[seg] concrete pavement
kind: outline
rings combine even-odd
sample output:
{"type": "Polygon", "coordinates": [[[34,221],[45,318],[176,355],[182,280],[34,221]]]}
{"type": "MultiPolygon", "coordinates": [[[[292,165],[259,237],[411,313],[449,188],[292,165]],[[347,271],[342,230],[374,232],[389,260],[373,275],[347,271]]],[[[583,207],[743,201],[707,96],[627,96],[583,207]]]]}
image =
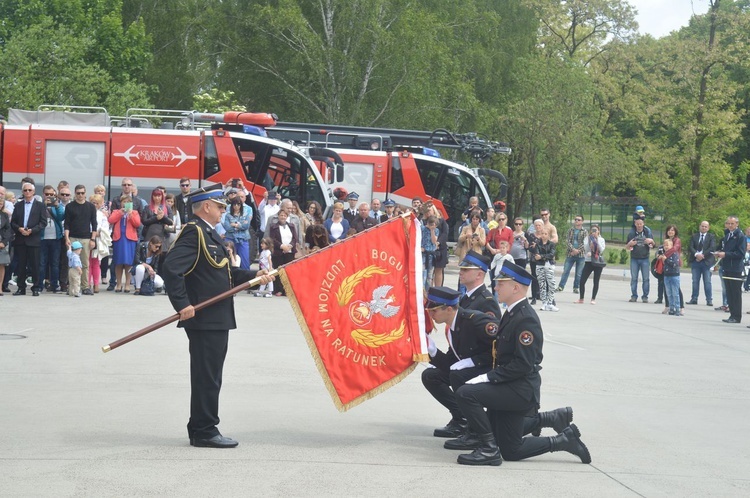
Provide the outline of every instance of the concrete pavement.
{"type": "MultiPolygon", "coordinates": [[[[240,441],[238,449],[222,450],[189,447],[186,432],[189,396],[187,338],[172,325],[104,355],[101,346],[173,313],[165,296],[143,297],[107,292],[80,298],[52,295],[0,298],[0,334],[20,334],[26,338],[0,340],[0,493],[4,496],[484,496],[491,493],[532,496],[747,496],[750,492],[750,440],[742,423],[750,410],[750,317],[741,326],[721,323],[726,315],[702,304],[688,307],[684,318],[661,315],[662,306],[629,302],[629,278],[622,278],[622,269],[607,268],[595,306],[573,304],[572,288],[556,296],[560,313],[540,312],[545,332],[542,409],[570,405],[594,462],[586,466],[567,453],[553,453],[520,462],[504,462],[500,468],[469,468],[455,464],[457,453],[442,449],[443,440],[431,437],[433,428],[444,425],[450,416],[425,391],[420,382],[421,367],[397,386],[346,413],[338,413],[328,395],[285,298],[262,299],[243,294],[236,298],[239,329],[231,334],[221,402],[221,432],[240,441]]],[[[721,304],[719,278],[714,277],[714,304],[721,304]]],[[[682,288],[689,299],[690,275],[683,273],[682,288]]],[[[450,271],[446,283],[455,284],[456,272],[450,271]]],[[[652,301],[657,287],[652,279],[652,301]]]]}

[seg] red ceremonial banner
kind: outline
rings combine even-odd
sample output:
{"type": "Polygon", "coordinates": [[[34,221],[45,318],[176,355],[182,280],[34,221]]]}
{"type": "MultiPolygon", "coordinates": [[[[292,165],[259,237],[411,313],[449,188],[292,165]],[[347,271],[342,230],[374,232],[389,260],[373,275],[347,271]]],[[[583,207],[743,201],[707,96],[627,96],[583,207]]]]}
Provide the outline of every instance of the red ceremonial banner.
{"type": "Polygon", "coordinates": [[[417,362],[427,360],[422,280],[421,233],[418,221],[412,214],[396,218],[286,265],[279,270],[281,279],[319,370],[337,408],[342,412],[373,397],[399,382],[415,368],[417,362]]]}

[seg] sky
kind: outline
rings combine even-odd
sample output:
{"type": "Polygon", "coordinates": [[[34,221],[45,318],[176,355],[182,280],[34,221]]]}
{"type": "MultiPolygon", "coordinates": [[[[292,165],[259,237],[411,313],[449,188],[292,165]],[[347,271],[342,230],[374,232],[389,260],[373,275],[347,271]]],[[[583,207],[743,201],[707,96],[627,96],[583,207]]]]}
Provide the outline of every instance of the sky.
{"type": "Polygon", "coordinates": [[[639,24],[639,32],[643,34],[649,34],[657,38],[667,35],[683,26],[687,26],[690,18],[694,13],[698,15],[706,13],[708,9],[708,0],[627,0],[638,10],[637,20],[639,24]]]}

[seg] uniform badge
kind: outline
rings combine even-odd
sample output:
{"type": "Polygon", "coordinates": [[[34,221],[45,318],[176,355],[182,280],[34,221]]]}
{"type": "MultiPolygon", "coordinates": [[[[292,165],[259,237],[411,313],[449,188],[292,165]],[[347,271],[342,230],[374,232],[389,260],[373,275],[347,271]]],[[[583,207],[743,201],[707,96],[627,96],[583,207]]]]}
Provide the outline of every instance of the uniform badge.
{"type": "Polygon", "coordinates": [[[497,324],[494,322],[490,322],[485,326],[485,330],[488,336],[493,337],[495,337],[498,333],[499,328],[497,324]]]}
{"type": "Polygon", "coordinates": [[[523,331],[519,336],[519,341],[521,345],[525,346],[529,346],[533,343],[534,339],[534,337],[532,333],[528,331],[523,331]]]}
{"type": "Polygon", "coordinates": [[[494,312],[490,311],[486,311],[485,314],[489,315],[494,318],[496,318],[496,316],[494,312]]]}

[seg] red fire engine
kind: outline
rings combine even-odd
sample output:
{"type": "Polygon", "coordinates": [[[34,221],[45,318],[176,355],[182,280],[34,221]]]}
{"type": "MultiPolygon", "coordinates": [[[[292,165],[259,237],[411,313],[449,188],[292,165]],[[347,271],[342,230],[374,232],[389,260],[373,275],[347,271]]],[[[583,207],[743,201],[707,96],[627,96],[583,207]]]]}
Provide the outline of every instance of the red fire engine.
{"type": "Polygon", "coordinates": [[[389,199],[409,207],[413,198],[431,199],[442,212],[450,227],[449,240],[454,241],[462,220],[461,215],[468,206],[470,197],[477,196],[483,209],[493,203],[487,187],[490,182],[496,187],[497,199],[504,198],[508,190],[505,176],[495,170],[475,168],[441,158],[436,148],[456,149],[468,153],[478,164],[494,154],[508,154],[512,151],[506,144],[485,140],[475,134],[453,134],[444,129],[431,132],[378,128],[279,122],[275,126],[265,128],[269,136],[294,143],[302,147],[323,152],[310,153],[318,164],[326,185],[331,189],[342,188],[349,192],[356,191],[367,202],[374,198],[389,199]],[[325,157],[326,150],[331,156],[325,157]]]}
{"type": "Polygon", "coordinates": [[[54,186],[61,180],[92,187],[97,184],[104,184],[111,195],[117,195],[122,178],[132,178],[144,196],[159,184],[176,191],[179,178],[188,177],[197,186],[241,178],[258,204],[267,190],[275,190],[283,197],[297,200],[302,207],[314,200],[319,202],[325,210],[331,209],[332,197],[316,165],[305,150],[291,144],[268,138],[262,128],[276,123],[276,116],[269,114],[232,112],[221,114],[205,114],[187,111],[132,109],[122,118],[110,117],[105,109],[44,106],[36,111],[11,110],[7,124],[0,123],[0,180],[8,187],[17,188],[22,178],[28,176],[40,185],[50,184],[54,186]]]}

